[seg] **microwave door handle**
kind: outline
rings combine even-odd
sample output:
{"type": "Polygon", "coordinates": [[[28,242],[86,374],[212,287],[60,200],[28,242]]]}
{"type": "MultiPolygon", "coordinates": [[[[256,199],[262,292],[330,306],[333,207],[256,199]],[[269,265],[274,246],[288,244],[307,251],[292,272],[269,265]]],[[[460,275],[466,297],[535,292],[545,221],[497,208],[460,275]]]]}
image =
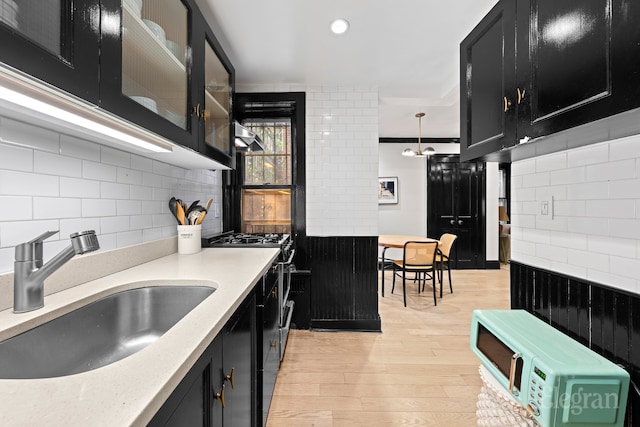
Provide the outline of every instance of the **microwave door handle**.
{"type": "Polygon", "coordinates": [[[517,396],[518,392],[514,393],[514,386],[517,366],[517,362],[521,357],[522,356],[518,353],[514,353],[512,357],[510,366],[509,385],[509,390],[512,395],[517,396]]]}

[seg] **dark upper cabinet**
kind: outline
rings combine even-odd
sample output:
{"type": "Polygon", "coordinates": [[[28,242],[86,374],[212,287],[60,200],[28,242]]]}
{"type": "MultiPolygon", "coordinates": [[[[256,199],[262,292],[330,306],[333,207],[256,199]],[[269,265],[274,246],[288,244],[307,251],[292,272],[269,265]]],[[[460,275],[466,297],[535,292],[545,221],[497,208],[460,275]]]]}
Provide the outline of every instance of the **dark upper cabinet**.
{"type": "Polygon", "coordinates": [[[516,137],[516,111],[511,93],[515,83],[515,1],[503,1],[498,3],[460,45],[461,66],[460,70],[461,146],[461,158],[466,159],[473,159],[488,153],[496,152],[516,137]]]}
{"type": "Polygon", "coordinates": [[[5,0],[0,11],[0,61],[12,67],[84,99],[96,103],[98,99],[98,80],[100,17],[99,0],[78,1],[66,0],[53,0],[44,2],[36,0],[5,0]]]}
{"type": "Polygon", "coordinates": [[[103,0],[102,62],[100,86],[100,102],[102,107],[184,146],[200,152],[226,166],[233,167],[234,163],[231,141],[231,103],[233,88],[234,69],[194,3],[186,0],[159,0],[153,2],[134,0],[103,0]]]}
{"type": "Polygon", "coordinates": [[[232,143],[232,102],[235,70],[193,0],[91,0],[87,1],[55,0],[44,2],[33,0],[6,0],[0,11],[0,61],[99,106],[103,109],[229,167],[235,167],[235,155],[232,143]]]}
{"type": "MultiPolygon", "coordinates": [[[[640,106],[640,85],[636,85],[640,72],[640,4],[631,0],[570,0],[559,2],[550,0],[501,1],[461,44],[461,82],[465,90],[461,91],[461,159],[466,160],[477,158],[496,161],[509,161],[519,149],[527,150],[520,144],[616,114],[640,106]],[[496,105],[501,102],[503,116],[500,122],[495,114],[496,105]],[[498,21],[504,33],[501,41],[494,34],[498,21]],[[496,87],[499,81],[504,82],[504,92],[498,95],[496,87]],[[494,49],[488,53],[477,48],[486,44],[494,49]],[[502,40],[502,58],[495,54],[502,40]],[[486,77],[487,70],[493,71],[494,81],[486,77]],[[511,34],[515,34],[515,50],[511,50],[512,44],[511,34]],[[500,16],[500,20],[490,18],[492,14],[500,16]],[[499,70],[496,62],[507,69],[499,70]],[[505,126],[501,130],[496,123],[501,123],[505,126]],[[485,57],[474,54],[481,51],[485,57]],[[477,88],[479,83],[488,87],[477,88]],[[515,150],[504,150],[512,146],[515,150]]],[[[553,152],[555,147],[545,147],[546,152],[553,152]]],[[[567,147],[558,144],[556,151],[567,147]]]]}

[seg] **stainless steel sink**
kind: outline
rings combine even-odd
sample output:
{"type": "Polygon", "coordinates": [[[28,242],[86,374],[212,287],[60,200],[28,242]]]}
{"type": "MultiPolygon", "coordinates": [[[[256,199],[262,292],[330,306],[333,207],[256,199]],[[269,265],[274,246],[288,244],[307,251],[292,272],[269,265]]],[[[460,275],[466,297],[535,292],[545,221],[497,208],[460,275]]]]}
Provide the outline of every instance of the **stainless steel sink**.
{"type": "Polygon", "coordinates": [[[113,363],[139,351],[155,341],[206,298],[214,292],[215,288],[204,286],[151,286],[119,292],[105,297],[0,343],[0,379],[25,379],[59,377],[89,371],[113,363]]]}

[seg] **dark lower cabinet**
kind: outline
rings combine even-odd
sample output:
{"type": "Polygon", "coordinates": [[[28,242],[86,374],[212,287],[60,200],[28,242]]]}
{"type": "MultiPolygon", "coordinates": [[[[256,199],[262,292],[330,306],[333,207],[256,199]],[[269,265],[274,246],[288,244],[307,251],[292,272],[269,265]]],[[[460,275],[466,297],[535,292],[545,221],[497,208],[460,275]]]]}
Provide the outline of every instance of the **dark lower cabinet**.
{"type": "Polygon", "coordinates": [[[256,334],[256,298],[253,292],[235,313],[221,332],[208,347],[157,413],[148,425],[154,427],[159,426],[192,427],[196,426],[211,427],[241,427],[262,426],[256,415],[256,334]]]}

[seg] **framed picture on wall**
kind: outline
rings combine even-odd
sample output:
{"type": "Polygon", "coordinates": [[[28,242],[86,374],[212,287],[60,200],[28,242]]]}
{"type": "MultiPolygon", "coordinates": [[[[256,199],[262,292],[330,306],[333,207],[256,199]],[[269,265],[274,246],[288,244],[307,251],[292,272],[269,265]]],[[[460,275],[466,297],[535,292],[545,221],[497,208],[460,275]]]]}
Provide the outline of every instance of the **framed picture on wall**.
{"type": "Polygon", "coordinates": [[[379,177],[378,200],[379,204],[398,204],[398,177],[379,177]]]}

